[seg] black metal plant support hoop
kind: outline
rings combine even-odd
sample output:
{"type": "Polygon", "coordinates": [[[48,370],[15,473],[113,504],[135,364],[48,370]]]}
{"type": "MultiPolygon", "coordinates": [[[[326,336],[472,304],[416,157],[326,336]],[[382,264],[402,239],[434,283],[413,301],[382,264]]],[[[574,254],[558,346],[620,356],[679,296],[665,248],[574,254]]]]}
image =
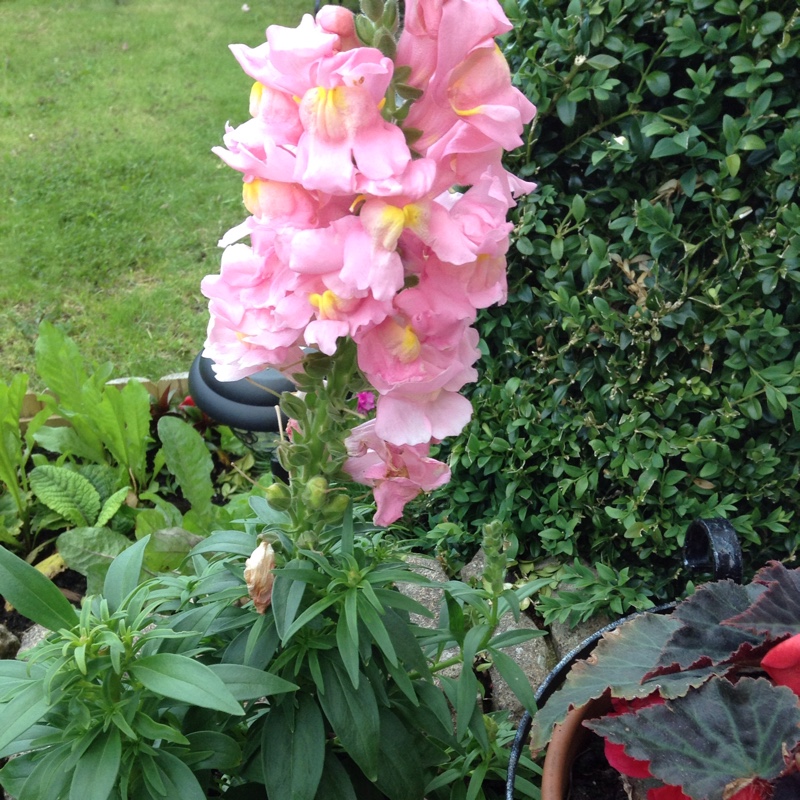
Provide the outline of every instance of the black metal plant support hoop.
{"type": "MultiPolygon", "coordinates": [[[[714,580],[731,579],[740,584],[743,576],[742,552],[736,532],[728,521],[720,518],[706,520],[698,519],[691,523],[687,531],[683,551],[683,567],[692,572],[712,571],[714,580]]],[[[588,656],[601,637],[640,613],[662,613],[672,610],[677,603],[670,603],[624,617],[598,630],[567,654],[546,677],[535,693],[536,706],[540,708],[560,686],[574,663],[588,656]]],[[[506,800],[514,800],[514,789],[517,769],[522,750],[527,741],[532,723],[532,715],[526,711],[520,722],[511,748],[506,786],[506,800]]]]}

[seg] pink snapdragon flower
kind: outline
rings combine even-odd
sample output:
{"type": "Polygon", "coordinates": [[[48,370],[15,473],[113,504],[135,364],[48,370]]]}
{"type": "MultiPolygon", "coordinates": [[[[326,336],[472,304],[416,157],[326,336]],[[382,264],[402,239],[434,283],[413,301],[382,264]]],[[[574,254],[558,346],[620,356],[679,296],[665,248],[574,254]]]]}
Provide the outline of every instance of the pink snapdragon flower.
{"type": "Polygon", "coordinates": [[[359,48],[340,53],[318,62],[314,84],[302,93],[299,111],[304,130],[298,143],[296,177],[304,186],[334,193],[355,193],[357,172],[372,180],[385,179],[402,172],[411,161],[411,155],[401,129],[383,119],[380,112],[393,71],[393,62],[373,48],[359,48]]]}
{"type": "Polygon", "coordinates": [[[343,469],[357,482],[373,487],[377,508],[374,520],[376,525],[387,526],[401,517],[405,504],[424,491],[430,491],[447,483],[451,477],[448,466],[428,456],[429,445],[397,446],[384,441],[376,434],[375,421],[371,420],[354,428],[345,443],[349,454],[343,469]]]}

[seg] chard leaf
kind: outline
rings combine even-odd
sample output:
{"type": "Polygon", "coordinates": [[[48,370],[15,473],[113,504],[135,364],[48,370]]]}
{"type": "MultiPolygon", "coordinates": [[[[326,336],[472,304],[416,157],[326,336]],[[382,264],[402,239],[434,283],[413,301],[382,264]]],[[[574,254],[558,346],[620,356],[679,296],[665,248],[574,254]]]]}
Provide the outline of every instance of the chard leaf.
{"type": "Polygon", "coordinates": [[[167,467],[175,477],[184,496],[202,521],[210,521],[212,513],[211,500],[213,493],[211,474],[213,467],[211,456],[202,437],[191,425],[177,417],[165,416],[158,421],[158,434],[161,441],[167,467]]]}
{"type": "Polygon", "coordinates": [[[800,740],[800,713],[794,693],[786,687],[775,686],[765,679],[742,678],[735,685],[722,678],[714,678],[676,702],[669,702],[637,711],[635,724],[630,723],[630,715],[605,718],[587,723],[591,729],[617,743],[624,743],[627,754],[635,758],[649,761],[652,774],[665,783],[679,786],[692,797],[722,798],[726,787],[739,779],[760,778],[771,781],[784,770],[783,752],[792,752],[800,740]]]}
{"type": "Polygon", "coordinates": [[[69,468],[46,464],[34,468],[30,474],[30,485],[39,500],[46,506],[60,515],[74,526],[92,526],[100,513],[101,503],[99,493],[86,478],[69,468]]]}
{"type": "Polygon", "coordinates": [[[131,488],[126,486],[120,489],[109,497],[102,506],[96,521],[96,526],[101,527],[107,524],[121,507],[124,503],[131,488]]]}
{"type": "Polygon", "coordinates": [[[130,540],[122,534],[113,531],[105,527],[77,527],[63,533],[58,537],[57,546],[59,552],[69,568],[87,576],[91,568],[100,567],[104,573],[115,558],[130,546],[130,540]]]}

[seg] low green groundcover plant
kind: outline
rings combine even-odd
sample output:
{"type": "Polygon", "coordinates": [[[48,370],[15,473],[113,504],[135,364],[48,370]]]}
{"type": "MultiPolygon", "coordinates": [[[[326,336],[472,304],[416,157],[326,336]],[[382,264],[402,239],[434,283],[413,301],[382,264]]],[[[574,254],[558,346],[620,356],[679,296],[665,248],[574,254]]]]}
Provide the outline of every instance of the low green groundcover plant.
{"type": "Polygon", "coordinates": [[[46,572],[57,572],[66,566],[88,577],[90,592],[98,591],[111,560],[136,540],[149,535],[151,544],[145,555],[145,566],[153,572],[174,569],[198,540],[246,512],[249,493],[260,494],[271,481],[269,473],[261,475],[262,486],[255,479],[254,459],[227,427],[206,425],[198,412],[193,419],[176,404],[181,398],[152,398],[141,383],[133,379],[120,388],[108,382],[113,371],[110,362],[92,369],[83,359],[74,341],[48,322],[41,324],[36,344],[38,378],[49,390],[37,396],[44,408],[25,424],[21,418],[29,376],[20,373],[8,384],[0,383],[0,543],[18,552],[32,564],[47,560],[46,572]]]}
{"type": "Polygon", "coordinates": [[[746,560],[756,568],[767,556],[792,557],[800,541],[796,520],[800,504],[800,250],[800,13],[794,0],[770,2],[759,0],[613,0],[598,3],[509,0],[505,7],[515,24],[505,47],[519,86],[539,109],[525,147],[506,158],[510,168],[540,184],[516,209],[516,251],[511,258],[509,303],[483,314],[484,370],[473,396],[475,419],[450,450],[454,488],[433,507],[434,537],[452,549],[498,509],[531,560],[554,558],[560,575],[583,587],[582,595],[543,601],[547,617],[584,617],[601,607],[647,606],[653,595],[668,595],[686,519],[710,514],[729,518],[742,536],[746,560]],[[570,564],[577,556],[600,567],[596,578],[570,564]]]}

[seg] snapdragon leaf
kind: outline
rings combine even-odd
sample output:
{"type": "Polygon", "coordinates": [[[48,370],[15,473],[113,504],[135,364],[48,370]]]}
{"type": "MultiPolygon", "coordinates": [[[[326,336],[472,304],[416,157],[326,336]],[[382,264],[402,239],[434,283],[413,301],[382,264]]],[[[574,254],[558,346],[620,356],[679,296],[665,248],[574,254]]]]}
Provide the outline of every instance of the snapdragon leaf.
{"type": "Polygon", "coordinates": [[[4,548],[0,547],[0,585],[5,599],[14,606],[18,612],[50,630],[56,631],[62,628],[71,629],[78,621],[78,614],[66,598],[54,584],[40,572],[4,548]]]}
{"type": "Polygon", "coordinates": [[[775,686],[765,679],[742,678],[735,684],[717,677],[675,702],[649,707],[632,714],[604,718],[586,723],[594,731],[616,743],[623,743],[630,757],[650,761],[651,773],[665,783],[679,786],[690,796],[722,800],[724,789],[736,780],[758,778],[772,780],[784,770],[783,752],[791,752],[800,742],[800,712],[794,694],[788,688],[775,686]]]}
{"type": "Polygon", "coordinates": [[[307,695],[298,695],[297,708],[291,698],[269,711],[262,730],[261,755],[264,775],[268,796],[292,798],[292,800],[314,800],[322,776],[325,753],[325,728],[322,713],[314,699],[307,695]]]}
{"type": "Polygon", "coordinates": [[[216,710],[233,715],[243,715],[243,710],[223,681],[211,668],[186,656],[166,653],[159,653],[141,658],[129,666],[129,673],[145,687],[157,695],[174,699],[188,704],[216,710]]]}

